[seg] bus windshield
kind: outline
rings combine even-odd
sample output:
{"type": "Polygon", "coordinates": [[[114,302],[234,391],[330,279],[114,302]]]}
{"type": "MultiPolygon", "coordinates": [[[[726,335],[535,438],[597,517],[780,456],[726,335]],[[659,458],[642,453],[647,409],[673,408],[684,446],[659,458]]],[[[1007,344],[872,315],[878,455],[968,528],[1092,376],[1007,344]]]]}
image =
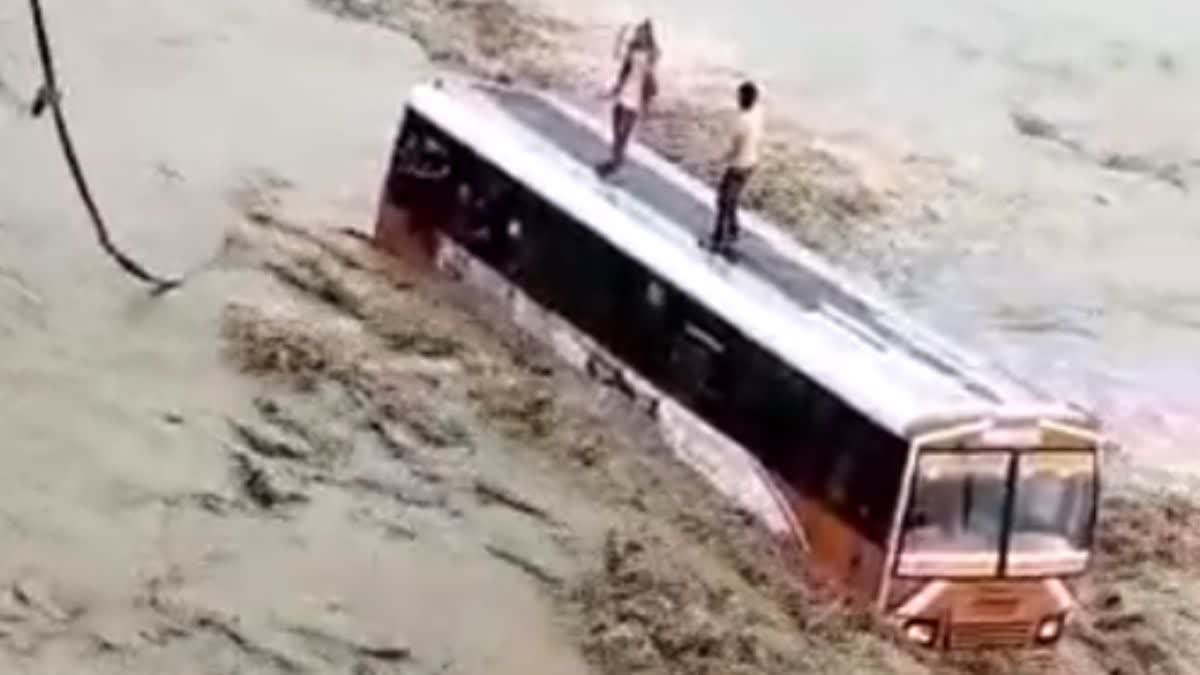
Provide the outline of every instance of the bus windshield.
{"type": "Polygon", "coordinates": [[[1030,576],[1083,571],[1090,547],[1096,495],[1095,456],[1089,452],[1025,452],[1017,455],[1015,487],[1005,569],[1008,576],[1030,576]]]}
{"type": "Polygon", "coordinates": [[[1087,563],[1095,496],[1094,454],[1087,452],[1047,451],[924,452],[918,459],[910,505],[905,519],[898,573],[905,576],[1036,576],[1080,572],[1087,563]]]}

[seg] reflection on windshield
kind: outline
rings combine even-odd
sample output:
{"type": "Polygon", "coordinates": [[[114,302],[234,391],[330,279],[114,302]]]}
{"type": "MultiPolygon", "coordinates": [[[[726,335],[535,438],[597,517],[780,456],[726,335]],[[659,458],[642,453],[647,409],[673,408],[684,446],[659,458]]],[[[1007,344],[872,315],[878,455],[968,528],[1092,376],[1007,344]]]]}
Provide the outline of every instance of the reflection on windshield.
{"type": "Polygon", "coordinates": [[[1020,455],[1009,550],[1009,569],[1014,574],[1037,574],[1052,566],[1083,567],[1089,545],[1094,496],[1094,467],[1092,455],[1086,453],[1057,452],[1020,455]]]}
{"type": "Polygon", "coordinates": [[[1095,495],[1094,458],[1090,452],[992,452],[960,453],[927,453],[919,456],[910,505],[906,515],[899,572],[905,574],[993,575],[1000,572],[1001,554],[1006,547],[1006,575],[1022,576],[1079,571],[1086,562],[1095,495]],[[1009,541],[1003,546],[1007,489],[1011,464],[1017,462],[1009,541]]]}
{"type": "Polygon", "coordinates": [[[1010,457],[1007,453],[970,454],[956,453],[952,454],[924,454],[919,460],[911,507],[908,513],[903,547],[909,561],[921,558],[931,562],[939,554],[975,553],[972,573],[983,574],[994,573],[998,564],[1010,457]]]}

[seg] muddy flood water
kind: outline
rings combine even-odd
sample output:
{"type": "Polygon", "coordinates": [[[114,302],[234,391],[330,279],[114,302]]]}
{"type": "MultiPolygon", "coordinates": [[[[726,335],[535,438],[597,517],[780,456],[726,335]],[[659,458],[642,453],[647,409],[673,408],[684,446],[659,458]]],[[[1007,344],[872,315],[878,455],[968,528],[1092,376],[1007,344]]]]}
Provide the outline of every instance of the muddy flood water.
{"type": "MultiPolygon", "coordinates": [[[[1026,673],[1033,665],[1004,655],[937,660],[901,647],[807,574],[807,568],[683,468],[619,397],[586,384],[523,339],[479,321],[471,299],[380,258],[364,243],[405,90],[436,73],[502,76],[555,90],[602,115],[615,29],[646,6],[558,1],[318,0],[205,1],[59,0],[47,4],[71,125],[96,194],[121,245],[158,272],[188,275],[180,290],[153,299],[99,253],[47,122],[26,112],[39,78],[25,1],[0,0],[0,632],[0,673],[556,673],[1026,673]]],[[[1141,5],[944,3],[653,2],[666,50],[663,103],[642,138],[704,179],[714,175],[713,127],[730,84],[747,71],[768,86],[772,144],[748,201],[923,319],[1006,366],[1096,410],[1128,445],[1116,471],[1107,496],[1093,574],[1081,589],[1082,608],[1054,666],[1059,672],[1188,673],[1200,669],[1197,505],[1185,491],[1160,491],[1155,473],[1197,468],[1200,320],[1199,234],[1189,218],[1196,199],[1200,49],[1187,31],[1198,10],[1166,0],[1141,5]]]]}

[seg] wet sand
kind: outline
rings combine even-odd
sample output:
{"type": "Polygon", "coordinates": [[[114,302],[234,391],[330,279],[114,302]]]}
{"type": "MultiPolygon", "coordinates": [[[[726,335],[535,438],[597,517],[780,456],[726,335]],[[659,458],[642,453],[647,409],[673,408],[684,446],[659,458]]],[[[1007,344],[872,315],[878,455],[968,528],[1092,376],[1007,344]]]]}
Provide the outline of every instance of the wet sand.
{"type": "MultiPolygon", "coordinates": [[[[0,384],[6,470],[0,489],[0,671],[44,673],[604,673],[955,672],[1022,668],[1002,660],[936,663],[896,647],[860,617],[841,608],[753,525],[676,464],[619,398],[586,385],[520,339],[475,320],[470,298],[406,275],[338,228],[368,224],[404,91],[439,68],[476,69],[488,60],[514,76],[554,85],[561,71],[522,72],[564,32],[596,46],[611,39],[610,24],[569,23],[502,3],[374,3],[330,13],[300,1],[172,3],[151,8],[126,0],[48,7],[67,89],[66,103],[95,189],[123,246],[165,273],[196,271],[182,290],[154,301],[98,254],[45,122],[30,120],[19,107],[37,84],[23,3],[0,6],[0,384]],[[515,23],[550,28],[537,41],[509,31],[515,23]]],[[[1189,500],[1140,493],[1112,506],[1088,608],[1065,650],[1067,671],[1189,672],[1199,660],[1188,647],[1199,623],[1186,612],[1196,548],[1189,500]]],[[[703,175],[706,157],[688,154],[690,129],[665,124],[650,138],[703,175]]],[[[878,186],[849,161],[817,162],[821,186],[878,186]]],[[[584,98],[608,70],[581,55],[561,60],[579,79],[570,94],[584,98]]],[[[860,226],[852,214],[837,210],[830,188],[801,203],[829,225],[860,226]]],[[[666,109],[682,117],[698,103],[677,99],[666,109]]]]}

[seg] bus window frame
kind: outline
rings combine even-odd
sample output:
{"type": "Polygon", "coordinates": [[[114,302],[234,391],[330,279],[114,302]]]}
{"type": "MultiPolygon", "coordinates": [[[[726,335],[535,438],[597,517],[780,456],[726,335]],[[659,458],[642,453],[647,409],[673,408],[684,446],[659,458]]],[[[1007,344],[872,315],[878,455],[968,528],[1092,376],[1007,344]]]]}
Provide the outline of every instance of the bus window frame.
{"type": "Polygon", "coordinates": [[[950,442],[962,442],[968,439],[979,436],[991,426],[988,422],[982,421],[929,432],[917,437],[910,442],[898,498],[889,535],[880,587],[876,605],[879,612],[886,612],[894,580],[900,578],[895,574],[899,564],[900,547],[904,523],[908,513],[912,496],[915,473],[917,469],[917,459],[924,447],[950,442]]]}
{"type": "MultiPolygon", "coordinates": [[[[1090,455],[1092,467],[1091,472],[1093,480],[1092,498],[1087,521],[1087,532],[1088,544],[1085,549],[1086,557],[1084,564],[1078,571],[1037,574],[1007,575],[1003,578],[1013,580],[1028,580],[1032,581],[1068,577],[1081,576],[1091,571],[1095,558],[1094,554],[1101,493],[1100,482],[1101,470],[1099,445],[1090,448],[1080,447],[1074,448],[1049,446],[1035,449],[1017,449],[1013,464],[1014,484],[1011,499],[1016,500],[1016,484],[1022,455],[1034,453],[1044,453],[1085,454],[1090,455]]],[[[1005,572],[1007,570],[1007,549],[1004,561],[1005,572]]],[[[1010,514],[1015,511],[1015,503],[1010,508],[1010,514]]],[[[1011,531],[1006,534],[1006,539],[1011,536],[1011,531]]]]}
{"type": "Polygon", "coordinates": [[[910,489],[910,501],[906,506],[901,518],[901,533],[893,574],[900,579],[917,579],[944,578],[956,580],[1004,579],[1003,572],[1006,566],[1005,557],[1011,520],[1010,516],[1013,499],[1016,460],[1014,448],[980,448],[958,447],[956,448],[928,448],[917,455],[913,473],[909,480],[913,481],[913,488],[920,469],[920,457],[930,455],[953,456],[958,454],[985,455],[1008,455],[1003,481],[1005,491],[1001,508],[1000,527],[997,535],[996,560],[993,574],[946,574],[933,577],[926,575],[901,574],[899,570],[904,551],[904,541],[905,527],[911,505],[911,498],[915,496],[915,490],[910,489]]]}
{"type": "Polygon", "coordinates": [[[1094,561],[1095,528],[1098,520],[1099,498],[1099,459],[1096,448],[1072,448],[1057,446],[1018,448],[984,447],[928,448],[923,451],[914,444],[913,460],[906,490],[906,502],[898,515],[899,531],[894,533],[897,547],[895,556],[890,565],[890,576],[904,580],[951,579],[957,581],[1008,580],[1033,581],[1079,576],[1089,572],[1094,561]],[[936,576],[903,574],[899,571],[903,550],[904,523],[907,518],[913,495],[913,484],[918,468],[918,458],[923,454],[950,454],[955,453],[986,454],[1008,454],[1012,456],[1008,464],[1007,486],[996,573],[985,575],[940,575],[936,576]],[[1068,572],[1050,572],[1039,574],[1008,575],[1007,570],[1014,501],[1016,496],[1016,485],[1021,455],[1050,453],[1090,454],[1092,458],[1092,474],[1095,485],[1088,521],[1089,545],[1086,550],[1087,557],[1081,569],[1068,572]]]}

